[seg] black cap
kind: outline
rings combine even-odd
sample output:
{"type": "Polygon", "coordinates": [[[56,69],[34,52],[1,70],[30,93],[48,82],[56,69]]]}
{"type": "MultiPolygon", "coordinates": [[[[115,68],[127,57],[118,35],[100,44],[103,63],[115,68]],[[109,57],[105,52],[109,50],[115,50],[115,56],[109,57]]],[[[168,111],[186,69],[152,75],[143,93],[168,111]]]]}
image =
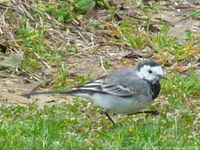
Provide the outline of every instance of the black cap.
{"type": "Polygon", "coordinates": [[[141,68],[146,65],[148,65],[152,67],[156,66],[160,66],[161,65],[157,63],[152,60],[147,60],[145,61],[139,62],[137,65],[137,69],[140,70],[140,68],[141,68]]]}

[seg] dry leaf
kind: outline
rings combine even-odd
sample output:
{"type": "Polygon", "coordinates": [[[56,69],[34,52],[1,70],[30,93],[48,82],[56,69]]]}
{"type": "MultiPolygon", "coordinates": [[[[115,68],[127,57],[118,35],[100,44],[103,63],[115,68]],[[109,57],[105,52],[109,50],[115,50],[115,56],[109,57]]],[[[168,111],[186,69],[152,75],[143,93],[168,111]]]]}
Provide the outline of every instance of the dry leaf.
{"type": "Polygon", "coordinates": [[[186,66],[182,64],[178,63],[176,63],[172,66],[172,70],[174,70],[181,73],[186,72],[188,70],[189,70],[190,67],[188,65],[186,66]]]}

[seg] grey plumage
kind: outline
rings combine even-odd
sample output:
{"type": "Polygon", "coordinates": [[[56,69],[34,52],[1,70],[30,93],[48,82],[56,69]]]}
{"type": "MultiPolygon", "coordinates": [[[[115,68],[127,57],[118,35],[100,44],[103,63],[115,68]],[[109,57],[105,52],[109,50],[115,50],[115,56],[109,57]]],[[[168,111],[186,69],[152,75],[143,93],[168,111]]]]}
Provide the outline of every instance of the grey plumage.
{"type": "MultiPolygon", "coordinates": [[[[116,114],[131,114],[136,113],[142,110],[154,100],[158,95],[160,91],[160,85],[159,80],[164,74],[164,73],[160,65],[152,61],[144,61],[135,66],[118,70],[106,76],[85,84],[85,85],[74,88],[68,91],[58,92],[45,92],[31,93],[28,95],[45,94],[52,94],[54,93],[75,95],[85,97],[90,99],[97,105],[103,108],[106,113],[106,116],[108,116],[108,112],[112,112],[116,114]]],[[[110,120],[114,123],[112,119],[110,120]]]]}

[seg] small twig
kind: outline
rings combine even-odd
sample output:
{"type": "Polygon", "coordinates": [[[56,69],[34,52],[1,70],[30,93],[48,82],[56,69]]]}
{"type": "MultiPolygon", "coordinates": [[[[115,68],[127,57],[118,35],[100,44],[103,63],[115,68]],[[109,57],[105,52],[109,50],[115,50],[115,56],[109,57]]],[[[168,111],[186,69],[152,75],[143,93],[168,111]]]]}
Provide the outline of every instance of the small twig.
{"type": "Polygon", "coordinates": [[[38,55],[35,51],[34,53],[39,60],[48,68],[52,68],[38,55]]]}
{"type": "Polygon", "coordinates": [[[26,74],[30,76],[35,80],[39,82],[42,81],[40,80],[41,78],[39,75],[35,74],[31,71],[27,69],[22,69],[22,71],[26,73],[26,74]]]}
{"type": "Polygon", "coordinates": [[[51,79],[48,80],[44,82],[40,83],[32,89],[29,93],[33,93],[35,91],[40,87],[43,85],[45,85],[51,82],[53,80],[51,79]]]}
{"type": "Polygon", "coordinates": [[[2,21],[6,28],[7,27],[8,27],[7,23],[5,21],[5,16],[8,10],[8,6],[2,15],[2,21]]]}
{"type": "MultiPolygon", "coordinates": [[[[49,15],[48,13],[39,11],[38,9],[34,8],[31,6],[23,2],[22,2],[24,5],[33,10],[39,12],[37,13],[43,14],[50,20],[52,20],[58,24],[59,25],[64,26],[64,25],[49,15]]],[[[31,17],[31,19],[35,19],[30,15],[29,11],[27,15],[29,17],[31,17]]],[[[26,11],[27,13],[27,10],[26,11]]]]}
{"type": "Polygon", "coordinates": [[[27,7],[27,4],[23,2],[19,4],[21,5],[20,6],[18,5],[19,10],[21,10],[21,12],[26,14],[27,17],[33,21],[34,21],[34,19],[31,15],[26,9],[24,6],[25,4],[27,7]],[[23,6],[23,4],[24,4],[24,5],[23,6]]]}
{"type": "Polygon", "coordinates": [[[11,76],[5,75],[0,74],[0,78],[7,78],[11,76]]]}
{"type": "Polygon", "coordinates": [[[51,100],[49,101],[45,102],[47,103],[55,103],[57,101],[55,100],[51,100]]]}
{"type": "Polygon", "coordinates": [[[39,15],[40,25],[41,26],[43,27],[44,25],[42,17],[39,15]]]}
{"type": "Polygon", "coordinates": [[[86,38],[78,31],[76,31],[85,42],[87,42],[86,38]]]}
{"type": "Polygon", "coordinates": [[[174,25],[179,24],[179,23],[184,21],[190,18],[190,16],[186,16],[186,17],[179,20],[174,23],[174,25]]]}
{"type": "Polygon", "coordinates": [[[108,73],[105,68],[103,64],[103,61],[101,55],[100,57],[100,61],[101,67],[106,74],[107,76],[108,73]]]}
{"type": "MultiPolygon", "coordinates": [[[[50,31],[52,31],[58,33],[59,34],[61,38],[65,39],[65,38],[62,33],[57,30],[51,29],[47,30],[50,31]]],[[[51,33],[50,32],[50,34],[51,34],[51,33]]],[[[53,35],[53,34],[52,33],[52,35],[53,35]]]]}
{"type": "Polygon", "coordinates": [[[99,47],[99,44],[95,45],[92,44],[92,46],[87,46],[81,50],[83,51],[91,49],[98,47],[99,47]]]}
{"type": "Polygon", "coordinates": [[[2,3],[1,1],[0,3],[0,8],[5,9],[9,8],[11,10],[15,11],[15,9],[10,7],[10,6],[7,5],[2,3]]]}
{"type": "MultiPolygon", "coordinates": [[[[20,47],[16,42],[12,33],[10,31],[9,34],[11,38],[17,47],[20,48],[20,47]]],[[[14,50],[15,50],[15,49],[14,48],[14,50]]],[[[16,50],[16,52],[17,52],[17,51],[16,50]]]]}
{"type": "Polygon", "coordinates": [[[3,33],[3,32],[0,26],[0,35],[4,34],[3,33]]]}
{"type": "Polygon", "coordinates": [[[51,17],[50,16],[48,13],[43,13],[40,11],[36,9],[36,11],[40,13],[41,14],[47,15],[46,16],[49,20],[53,20],[55,22],[59,25],[64,26],[64,25],[55,19],[51,17]]]}

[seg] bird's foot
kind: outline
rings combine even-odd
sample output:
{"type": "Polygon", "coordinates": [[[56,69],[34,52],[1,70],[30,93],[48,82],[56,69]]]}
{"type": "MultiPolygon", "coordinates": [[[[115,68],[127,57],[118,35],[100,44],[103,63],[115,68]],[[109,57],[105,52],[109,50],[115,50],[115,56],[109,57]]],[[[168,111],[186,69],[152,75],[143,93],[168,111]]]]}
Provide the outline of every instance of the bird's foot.
{"type": "Polygon", "coordinates": [[[110,116],[108,113],[109,112],[103,111],[100,113],[103,114],[110,120],[114,127],[116,126],[114,125],[116,125],[114,121],[110,116]]]}

